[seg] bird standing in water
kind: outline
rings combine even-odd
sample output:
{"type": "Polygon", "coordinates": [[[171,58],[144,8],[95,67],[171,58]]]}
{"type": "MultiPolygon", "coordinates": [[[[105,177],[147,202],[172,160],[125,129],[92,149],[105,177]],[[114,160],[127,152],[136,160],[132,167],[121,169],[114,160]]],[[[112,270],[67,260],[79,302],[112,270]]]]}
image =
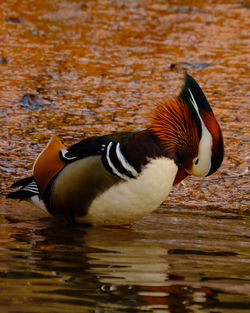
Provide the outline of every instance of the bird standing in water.
{"type": "Polygon", "coordinates": [[[210,175],[218,169],[223,159],[223,142],[222,133],[210,106],[202,90],[193,78],[186,73],[184,85],[178,97],[162,102],[154,109],[149,127],[143,131],[135,132],[124,132],[86,138],[67,149],[55,135],[35,161],[32,176],[21,180],[13,184],[12,188],[19,187],[19,190],[9,193],[6,197],[14,199],[29,200],[39,207],[46,210],[55,216],[62,216],[71,221],[84,222],[99,225],[121,225],[130,223],[154,211],[165,200],[173,185],[178,183],[189,174],[201,177],[210,175]]]}

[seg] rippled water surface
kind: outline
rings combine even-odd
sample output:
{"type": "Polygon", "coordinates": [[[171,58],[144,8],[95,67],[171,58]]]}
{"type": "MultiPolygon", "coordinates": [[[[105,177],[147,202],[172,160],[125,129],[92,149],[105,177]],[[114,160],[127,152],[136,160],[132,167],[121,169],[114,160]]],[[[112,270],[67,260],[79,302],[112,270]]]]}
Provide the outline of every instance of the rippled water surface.
{"type": "Polygon", "coordinates": [[[222,0],[218,1],[160,0],[6,0],[0,2],[0,182],[0,312],[166,312],[233,313],[250,311],[249,184],[248,164],[249,160],[249,90],[250,2],[241,0],[222,0]],[[194,76],[204,90],[223,130],[225,145],[225,158],[222,166],[216,174],[206,178],[188,178],[174,189],[159,211],[124,229],[69,227],[64,222],[51,219],[27,204],[4,200],[4,195],[12,182],[31,173],[32,163],[52,134],[57,134],[67,146],[86,136],[128,130],[140,130],[147,126],[151,110],[158,101],[177,94],[182,84],[184,70],[194,76]],[[31,94],[35,101],[30,101],[26,94],[31,94]]]}
{"type": "Polygon", "coordinates": [[[208,209],[170,207],[145,218],[128,228],[87,228],[80,226],[70,227],[59,221],[48,218],[39,218],[38,211],[22,204],[18,204],[14,216],[9,202],[2,201],[4,210],[0,223],[1,246],[0,261],[0,312],[178,312],[182,313],[189,312],[201,313],[216,312],[249,312],[250,304],[250,231],[250,216],[241,216],[237,214],[208,209]]]}

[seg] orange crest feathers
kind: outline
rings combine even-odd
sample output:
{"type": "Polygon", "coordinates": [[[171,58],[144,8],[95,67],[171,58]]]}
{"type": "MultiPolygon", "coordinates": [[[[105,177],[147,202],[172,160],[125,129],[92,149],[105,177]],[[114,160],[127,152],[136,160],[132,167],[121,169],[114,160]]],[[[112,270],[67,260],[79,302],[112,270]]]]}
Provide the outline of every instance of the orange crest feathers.
{"type": "Polygon", "coordinates": [[[178,99],[167,99],[167,101],[159,103],[159,104],[154,111],[150,129],[154,132],[164,145],[170,156],[175,157],[177,156],[180,162],[183,157],[187,158],[187,155],[190,156],[190,161],[194,156],[198,154],[199,138],[197,126],[194,118],[191,111],[186,103],[178,99]]]}

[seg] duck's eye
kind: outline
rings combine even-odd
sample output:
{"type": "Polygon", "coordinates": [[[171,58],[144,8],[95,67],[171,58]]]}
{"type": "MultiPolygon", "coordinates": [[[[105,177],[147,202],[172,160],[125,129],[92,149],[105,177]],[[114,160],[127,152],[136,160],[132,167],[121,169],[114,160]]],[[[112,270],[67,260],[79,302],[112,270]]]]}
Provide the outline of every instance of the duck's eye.
{"type": "Polygon", "coordinates": [[[197,165],[199,162],[199,158],[198,157],[194,159],[194,165],[197,165]]]}

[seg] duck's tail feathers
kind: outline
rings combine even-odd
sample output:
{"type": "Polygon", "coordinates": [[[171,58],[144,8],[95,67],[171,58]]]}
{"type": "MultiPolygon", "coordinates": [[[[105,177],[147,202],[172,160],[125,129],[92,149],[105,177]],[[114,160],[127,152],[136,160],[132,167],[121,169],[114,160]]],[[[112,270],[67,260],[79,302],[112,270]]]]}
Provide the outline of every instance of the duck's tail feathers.
{"type": "Polygon", "coordinates": [[[25,200],[23,199],[28,199],[36,195],[39,195],[39,190],[37,185],[35,181],[33,176],[18,181],[11,185],[10,187],[13,188],[22,187],[18,190],[13,192],[8,193],[6,196],[7,198],[25,200]]]}
{"type": "Polygon", "coordinates": [[[11,188],[23,187],[34,181],[34,177],[32,176],[28,177],[27,177],[23,179],[17,181],[13,183],[10,187],[11,188]]]}

